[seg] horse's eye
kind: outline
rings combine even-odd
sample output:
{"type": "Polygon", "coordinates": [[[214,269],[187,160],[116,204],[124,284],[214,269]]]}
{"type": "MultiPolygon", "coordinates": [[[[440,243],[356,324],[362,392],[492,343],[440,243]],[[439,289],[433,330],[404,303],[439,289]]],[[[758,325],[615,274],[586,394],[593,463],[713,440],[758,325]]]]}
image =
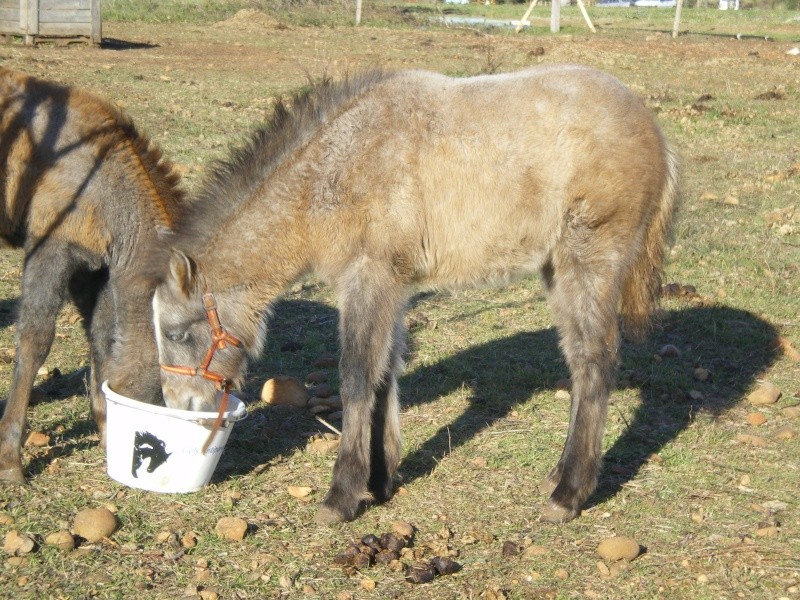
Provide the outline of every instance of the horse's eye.
{"type": "Polygon", "coordinates": [[[170,332],[165,335],[169,340],[173,342],[180,343],[185,342],[188,338],[189,334],[188,330],[185,331],[177,332],[170,332]]]}

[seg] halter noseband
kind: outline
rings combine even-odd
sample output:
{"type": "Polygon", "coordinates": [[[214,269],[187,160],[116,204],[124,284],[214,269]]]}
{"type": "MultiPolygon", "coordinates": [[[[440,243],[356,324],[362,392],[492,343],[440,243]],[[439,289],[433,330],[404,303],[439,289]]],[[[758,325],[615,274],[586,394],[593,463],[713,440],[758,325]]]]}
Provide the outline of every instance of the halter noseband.
{"type": "Polygon", "coordinates": [[[214,436],[222,424],[223,416],[227,408],[229,393],[233,382],[220,374],[210,370],[209,367],[216,351],[225,348],[229,345],[238,347],[242,342],[223,328],[219,319],[216,302],[212,293],[205,293],[203,297],[203,304],[212,333],[212,343],[204,358],[202,364],[196,368],[186,366],[168,365],[160,365],[162,370],[172,373],[194,377],[198,376],[213,382],[217,388],[223,393],[218,412],[211,431],[202,448],[201,452],[205,454],[214,436]]]}

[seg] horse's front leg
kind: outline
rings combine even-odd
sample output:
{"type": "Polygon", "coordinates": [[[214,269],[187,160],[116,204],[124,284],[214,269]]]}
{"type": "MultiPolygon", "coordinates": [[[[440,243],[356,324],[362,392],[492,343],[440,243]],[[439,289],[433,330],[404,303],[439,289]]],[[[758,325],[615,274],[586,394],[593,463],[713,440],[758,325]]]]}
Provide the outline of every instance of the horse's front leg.
{"type": "Polygon", "coordinates": [[[71,260],[64,248],[56,244],[42,242],[26,259],[22,280],[17,322],[16,345],[17,349],[10,393],[0,421],[0,481],[24,483],[21,459],[21,445],[26,423],[27,410],[36,374],[48,355],[55,336],[56,318],[65,296],[71,260]]]}
{"type": "Polygon", "coordinates": [[[404,292],[390,270],[365,259],[340,290],[340,333],[341,341],[340,384],[344,411],[342,435],[331,486],[316,517],[317,522],[326,523],[353,520],[369,502],[384,500],[391,497],[393,480],[400,454],[399,406],[397,399],[396,369],[400,367],[403,329],[399,325],[404,303],[404,292]]]}

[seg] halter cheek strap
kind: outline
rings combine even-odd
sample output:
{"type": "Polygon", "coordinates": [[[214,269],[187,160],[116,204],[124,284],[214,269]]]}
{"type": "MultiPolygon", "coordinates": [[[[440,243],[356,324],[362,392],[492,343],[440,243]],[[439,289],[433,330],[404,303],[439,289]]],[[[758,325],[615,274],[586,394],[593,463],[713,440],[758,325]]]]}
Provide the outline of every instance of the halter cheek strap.
{"type": "Polygon", "coordinates": [[[205,293],[203,297],[203,304],[212,333],[212,343],[199,367],[193,367],[173,365],[161,365],[161,369],[167,372],[194,377],[198,376],[213,382],[217,388],[223,393],[218,412],[210,433],[203,446],[201,452],[205,454],[214,436],[221,426],[224,414],[227,409],[229,393],[233,383],[224,376],[208,369],[216,351],[226,348],[228,345],[240,347],[242,342],[223,328],[219,318],[215,299],[212,293],[205,293]]]}

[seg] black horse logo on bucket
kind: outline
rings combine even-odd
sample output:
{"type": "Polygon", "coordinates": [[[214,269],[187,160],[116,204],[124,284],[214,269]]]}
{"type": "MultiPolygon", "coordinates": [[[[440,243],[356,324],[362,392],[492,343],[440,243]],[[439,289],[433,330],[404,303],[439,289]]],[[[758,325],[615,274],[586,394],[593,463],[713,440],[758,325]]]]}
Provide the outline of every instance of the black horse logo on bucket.
{"type": "Polygon", "coordinates": [[[149,463],[146,470],[149,474],[153,472],[166,461],[171,454],[166,452],[165,443],[152,434],[153,433],[137,431],[135,435],[132,465],[132,474],[134,478],[138,478],[137,470],[142,466],[144,459],[149,459],[149,463]]]}

